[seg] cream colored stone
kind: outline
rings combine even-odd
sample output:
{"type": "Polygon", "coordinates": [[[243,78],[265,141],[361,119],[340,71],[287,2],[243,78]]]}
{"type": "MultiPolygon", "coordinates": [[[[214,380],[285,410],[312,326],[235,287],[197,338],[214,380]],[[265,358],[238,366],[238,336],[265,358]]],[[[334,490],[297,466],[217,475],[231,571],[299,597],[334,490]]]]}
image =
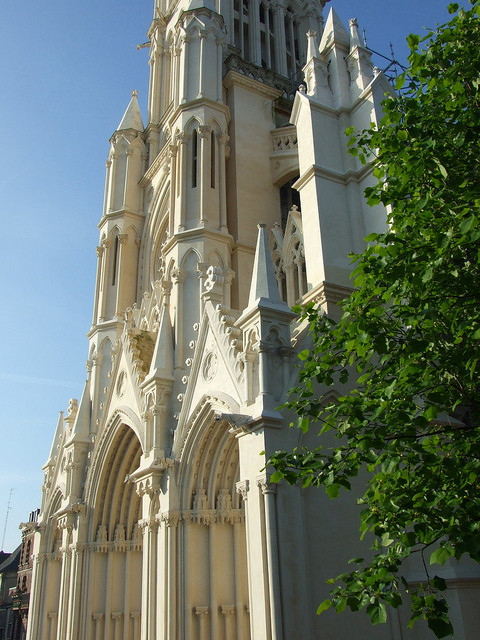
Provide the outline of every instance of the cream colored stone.
{"type": "MultiPolygon", "coordinates": [[[[402,634],[395,616],[391,625],[371,628],[364,616],[315,615],[316,605],[328,595],[325,579],[338,574],[359,545],[353,495],[330,502],[320,491],[270,484],[262,453],[315,442],[313,433],[302,435],[287,425],[295,418],[279,408],[296,377],[296,352],[308,346],[306,327],[298,324],[289,307],[298,301],[314,300],[332,315],[350,287],[348,252],[362,250],[365,234],[384,227],[385,211],[368,209],[361,194],[373,177],[346,152],[344,130],[351,125],[359,129],[380,118],[380,103],[389,86],[381,72],[374,77],[355,22],[348,31],[331,12],[322,34],[322,1],[308,0],[303,8],[250,0],[244,12],[233,2],[208,3],[158,0],[150,31],[150,89],[147,124],[144,130],[135,92],[119,127],[110,140],[103,214],[99,226],[98,267],[87,366],[87,381],[80,402],[71,401],[67,417],[61,414],[44,472],[43,499],[36,541],[28,640],[240,640],[428,638],[428,632],[402,634]],[[306,88],[293,96],[287,75],[303,62],[306,88]],[[295,178],[301,206],[292,206],[290,189],[282,186],[295,178]]],[[[456,621],[469,620],[462,637],[474,638],[479,621],[472,602],[478,590],[478,573],[459,567],[452,574],[452,605],[456,621]]]]}

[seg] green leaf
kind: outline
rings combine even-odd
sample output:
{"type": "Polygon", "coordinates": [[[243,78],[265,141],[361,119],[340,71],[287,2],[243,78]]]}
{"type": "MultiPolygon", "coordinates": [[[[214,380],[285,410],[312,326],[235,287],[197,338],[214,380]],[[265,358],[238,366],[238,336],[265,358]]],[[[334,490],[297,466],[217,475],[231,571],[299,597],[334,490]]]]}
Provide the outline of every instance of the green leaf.
{"type": "Polygon", "coordinates": [[[380,624],[381,623],[385,623],[387,619],[386,609],[384,604],[380,602],[376,601],[375,603],[368,606],[367,609],[367,614],[369,615],[372,625],[380,624]]]}
{"type": "Polygon", "coordinates": [[[439,639],[450,636],[453,636],[453,627],[450,621],[440,618],[435,618],[431,619],[428,619],[428,626],[435,635],[439,639]]]}
{"type": "Polygon", "coordinates": [[[326,487],[326,492],[328,496],[332,499],[337,498],[339,494],[339,490],[340,486],[338,484],[334,483],[326,487]]]}
{"type": "Polygon", "coordinates": [[[420,37],[418,35],[414,34],[410,34],[407,38],[407,43],[410,49],[415,50],[417,49],[420,41],[420,37]]]}
{"type": "Polygon", "coordinates": [[[332,603],[330,599],[326,599],[320,604],[316,611],[317,615],[318,615],[332,607],[332,603]]]}
{"type": "Polygon", "coordinates": [[[430,565],[434,564],[438,564],[443,566],[448,559],[454,555],[454,548],[449,546],[443,545],[433,552],[430,557],[430,565]]]}

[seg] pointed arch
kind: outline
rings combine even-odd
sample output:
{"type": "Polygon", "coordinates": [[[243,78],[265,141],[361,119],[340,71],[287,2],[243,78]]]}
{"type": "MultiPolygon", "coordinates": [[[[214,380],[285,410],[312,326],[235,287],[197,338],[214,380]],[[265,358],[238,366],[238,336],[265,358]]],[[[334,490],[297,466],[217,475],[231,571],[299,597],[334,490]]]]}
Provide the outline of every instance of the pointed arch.
{"type": "Polygon", "coordinates": [[[196,621],[193,612],[197,605],[209,606],[210,613],[204,637],[215,637],[214,629],[223,624],[221,606],[227,602],[235,603],[234,610],[240,637],[249,637],[246,632],[248,622],[244,615],[249,602],[246,573],[237,569],[246,563],[246,544],[244,506],[235,488],[239,477],[239,450],[237,438],[230,431],[230,425],[218,414],[238,410],[235,401],[226,397],[222,400],[216,395],[202,397],[193,415],[181,454],[178,471],[179,493],[179,506],[186,524],[182,534],[189,549],[195,549],[200,562],[190,563],[187,557],[179,574],[181,581],[179,587],[186,612],[192,612],[186,615],[186,637],[195,637],[196,621]],[[212,567],[223,567],[222,572],[212,571],[212,567]]]}

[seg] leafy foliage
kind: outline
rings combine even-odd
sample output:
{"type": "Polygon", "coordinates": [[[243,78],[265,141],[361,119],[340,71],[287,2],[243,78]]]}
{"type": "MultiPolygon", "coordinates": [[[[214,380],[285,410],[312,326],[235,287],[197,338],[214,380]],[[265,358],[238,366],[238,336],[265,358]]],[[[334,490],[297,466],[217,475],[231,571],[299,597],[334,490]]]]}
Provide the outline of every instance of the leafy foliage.
{"type": "Polygon", "coordinates": [[[470,10],[460,10],[456,4],[449,6],[452,19],[422,40],[410,35],[410,68],[398,81],[399,95],[386,98],[382,123],[360,134],[347,131],[351,153],[372,164],[378,183],[365,191],[370,205],[383,203],[389,212],[388,231],[367,237],[369,245],[357,261],[353,274],[356,289],[342,305],[344,313],[337,324],[311,306],[302,312],[309,321],[314,347],[299,354],[303,362],[299,386],[292,390],[294,398],[286,404],[299,414],[298,426],[306,431],[312,423],[321,423],[320,435],[332,431],[338,439],[335,447],[278,452],[267,461],[275,468],[273,479],[324,487],[332,499],[363,469],[368,476],[367,490],[361,499],[361,534],[374,533],[373,557],[353,559],[354,569],[337,577],[329,599],[320,605],[318,613],[328,608],[365,610],[374,624],[386,621],[386,606],[399,607],[408,591],[412,608],[410,625],[422,616],[439,639],[453,633],[444,596],[445,580],[432,574],[431,565],[443,565],[450,556],[458,559],[464,554],[480,562],[480,395],[478,372],[480,353],[480,72],[480,0],[474,1],[470,10]],[[412,553],[420,557],[425,569],[425,582],[409,586],[402,575],[402,564],[412,553]],[[347,389],[338,400],[326,405],[318,394],[318,386],[339,388],[347,389]]]}

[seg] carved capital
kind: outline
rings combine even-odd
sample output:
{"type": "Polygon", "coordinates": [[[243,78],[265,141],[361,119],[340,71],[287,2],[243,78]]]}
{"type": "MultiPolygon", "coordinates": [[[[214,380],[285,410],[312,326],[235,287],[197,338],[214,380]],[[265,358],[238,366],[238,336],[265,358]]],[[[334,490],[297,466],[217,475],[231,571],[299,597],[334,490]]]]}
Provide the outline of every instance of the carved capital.
{"type": "Polygon", "coordinates": [[[271,483],[266,475],[261,476],[257,477],[256,482],[257,486],[259,487],[264,495],[269,494],[276,494],[277,490],[277,483],[271,483]]]}
{"type": "Polygon", "coordinates": [[[247,501],[249,488],[249,481],[248,479],[246,480],[240,481],[236,483],[236,490],[238,494],[240,494],[245,502],[247,501]]]}
{"type": "Polygon", "coordinates": [[[210,133],[210,129],[208,126],[202,125],[198,127],[198,133],[199,137],[204,139],[207,138],[210,133]]]}
{"type": "Polygon", "coordinates": [[[221,605],[220,607],[220,611],[224,616],[228,616],[232,614],[233,613],[235,608],[234,605],[221,605]]]}
{"type": "Polygon", "coordinates": [[[185,276],[186,274],[184,269],[180,268],[175,268],[172,272],[171,276],[174,283],[174,284],[178,285],[184,282],[185,280],[185,276]]]}

